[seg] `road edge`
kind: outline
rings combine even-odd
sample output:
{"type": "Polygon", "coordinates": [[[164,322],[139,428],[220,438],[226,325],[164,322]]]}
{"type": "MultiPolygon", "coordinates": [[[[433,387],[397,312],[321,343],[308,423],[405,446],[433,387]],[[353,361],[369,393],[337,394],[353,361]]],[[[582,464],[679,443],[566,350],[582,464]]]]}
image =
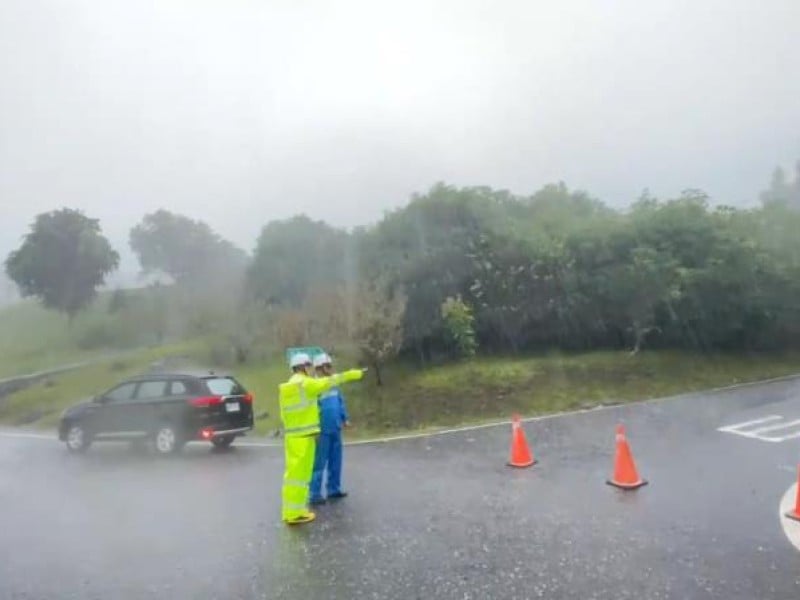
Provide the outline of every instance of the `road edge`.
{"type": "MultiPolygon", "coordinates": [[[[800,378],[800,372],[768,379],[741,383],[655,398],[625,402],[615,402],[586,408],[521,418],[521,422],[535,422],[563,417],[624,407],[673,401],[683,399],[702,394],[717,394],[745,388],[789,381],[800,378]]],[[[384,436],[359,440],[346,441],[345,445],[354,446],[386,443],[472,431],[501,426],[507,426],[510,422],[509,418],[495,421],[474,424],[384,436]]],[[[6,429],[0,428],[0,437],[12,437],[47,440],[57,440],[57,436],[41,433],[36,431],[10,428],[6,429]]],[[[260,436],[238,441],[236,445],[258,447],[281,447],[283,442],[266,441],[268,439],[260,436]]]]}

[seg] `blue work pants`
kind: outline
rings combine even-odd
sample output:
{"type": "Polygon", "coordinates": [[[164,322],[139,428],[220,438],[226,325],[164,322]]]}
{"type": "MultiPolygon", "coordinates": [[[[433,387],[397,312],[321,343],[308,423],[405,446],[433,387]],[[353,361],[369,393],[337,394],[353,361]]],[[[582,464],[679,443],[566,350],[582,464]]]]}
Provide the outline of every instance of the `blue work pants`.
{"type": "Polygon", "coordinates": [[[310,497],[312,501],[320,499],[324,473],[327,469],[327,496],[341,492],[342,449],[342,435],[340,430],[333,433],[321,433],[317,442],[315,458],[310,488],[310,497]]]}

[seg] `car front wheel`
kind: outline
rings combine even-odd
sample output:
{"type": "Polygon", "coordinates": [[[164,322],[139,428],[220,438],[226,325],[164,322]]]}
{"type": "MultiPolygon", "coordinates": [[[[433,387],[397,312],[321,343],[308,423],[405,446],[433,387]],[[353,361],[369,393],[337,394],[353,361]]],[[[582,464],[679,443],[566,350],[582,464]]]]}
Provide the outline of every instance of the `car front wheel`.
{"type": "Polygon", "coordinates": [[[66,442],[67,447],[70,452],[79,453],[87,450],[91,443],[90,437],[82,425],[78,424],[72,424],[67,431],[66,442]]]}
{"type": "Polygon", "coordinates": [[[153,441],[155,449],[158,454],[165,455],[173,454],[179,451],[184,446],[179,433],[171,424],[164,424],[159,427],[155,433],[153,441]]]}

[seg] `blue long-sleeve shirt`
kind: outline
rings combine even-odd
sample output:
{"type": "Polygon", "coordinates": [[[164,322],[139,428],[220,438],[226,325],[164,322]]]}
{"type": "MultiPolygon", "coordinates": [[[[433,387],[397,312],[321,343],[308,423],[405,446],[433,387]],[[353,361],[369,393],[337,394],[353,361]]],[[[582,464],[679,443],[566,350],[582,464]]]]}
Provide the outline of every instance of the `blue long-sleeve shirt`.
{"type": "Polygon", "coordinates": [[[319,399],[320,417],[321,433],[336,433],[340,431],[344,422],[349,421],[344,397],[339,387],[333,387],[328,391],[321,395],[319,399]]]}

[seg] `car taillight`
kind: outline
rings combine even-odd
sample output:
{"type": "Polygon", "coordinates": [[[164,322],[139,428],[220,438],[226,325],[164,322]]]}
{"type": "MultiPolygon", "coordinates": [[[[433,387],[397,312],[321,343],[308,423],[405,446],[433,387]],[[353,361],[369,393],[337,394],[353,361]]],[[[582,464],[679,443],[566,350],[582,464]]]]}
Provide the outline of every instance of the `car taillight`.
{"type": "Polygon", "coordinates": [[[214,436],[214,432],[212,428],[205,428],[201,430],[200,434],[203,439],[210,439],[214,436]]]}
{"type": "Polygon", "coordinates": [[[200,397],[189,400],[189,402],[192,406],[200,408],[205,408],[210,406],[214,406],[218,405],[222,403],[222,396],[207,396],[205,397],[200,397]]]}
{"type": "Polygon", "coordinates": [[[254,400],[254,398],[253,394],[248,392],[243,396],[243,400],[245,403],[252,404],[254,400]]]}

